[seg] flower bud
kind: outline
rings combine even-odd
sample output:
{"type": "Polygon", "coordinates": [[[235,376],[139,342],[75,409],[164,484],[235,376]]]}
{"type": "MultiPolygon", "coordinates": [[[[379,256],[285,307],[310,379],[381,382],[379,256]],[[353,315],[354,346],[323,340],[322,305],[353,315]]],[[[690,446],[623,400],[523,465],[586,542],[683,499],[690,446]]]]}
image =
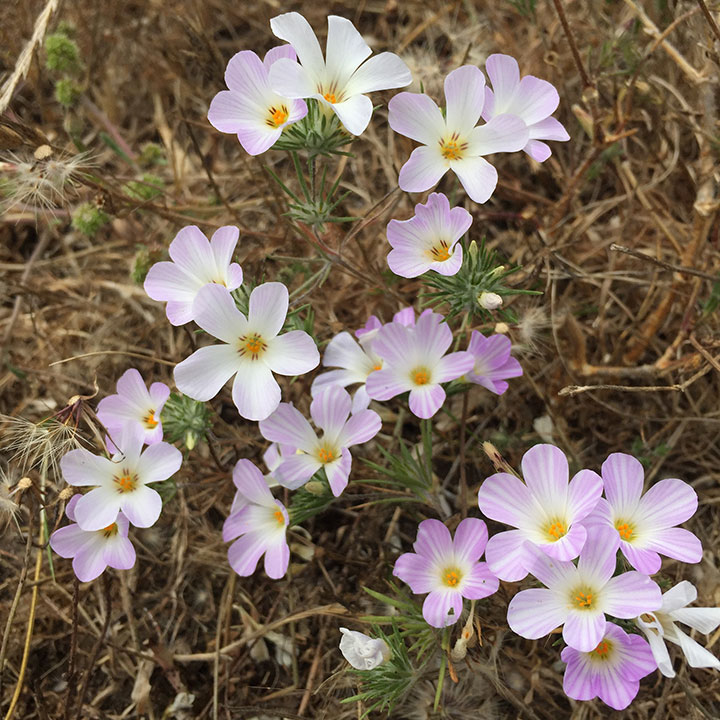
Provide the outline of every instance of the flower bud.
{"type": "Polygon", "coordinates": [[[344,628],[339,628],[343,636],[340,642],[340,651],[353,668],[360,670],[372,670],[390,659],[391,655],[390,648],[384,640],[372,638],[362,633],[344,628]]]}
{"type": "Polygon", "coordinates": [[[503,303],[502,297],[496,293],[490,292],[483,292],[478,295],[477,300],[480,307],[486,310],[493,310],[499,308],[503,303]]]}

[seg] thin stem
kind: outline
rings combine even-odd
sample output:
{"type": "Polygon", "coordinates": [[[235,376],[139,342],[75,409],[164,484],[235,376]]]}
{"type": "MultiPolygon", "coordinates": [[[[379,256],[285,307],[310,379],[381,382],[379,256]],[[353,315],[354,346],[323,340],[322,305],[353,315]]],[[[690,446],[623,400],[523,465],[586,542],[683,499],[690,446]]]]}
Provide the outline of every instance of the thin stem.
{"type": "Polygon", "coordinates": [[[557,12],[570,47],[574,60],[582,79],[584,87],[589,87],[593,85],[585,70],[572,32],[566,17],[562,4],[562,0],[553,0],[557,12]]]}
{"type": "Polygon", "coordinates": [[[468,402],[469,390],[466,390],[463,395],[462,414],[460,428],[460,492],[459,494],[461,519],[467,518],[468,492],[465,457],[466,451],[466,428],[468,409],[468,402]]]}
{"type": "Polygon", "coordinates": [[[76,671],[75,666],[77,647],[78,625],[79,585],[78,577],[74,577],[72,611],[72,628],[70,652],[67,678],[68,688],[65,703],[65,710],[64,719],[69,720],[70,716],[70,712],[73,705],[76,688],[75,677],[76,671]]]}
{"type": "Polygon", "coordinates": [[[698,4],[700,7],[706,19],[717,39],[720,40],[720,29],[716,23],[709,10],[704,0],[697,0],[698,4]]]}

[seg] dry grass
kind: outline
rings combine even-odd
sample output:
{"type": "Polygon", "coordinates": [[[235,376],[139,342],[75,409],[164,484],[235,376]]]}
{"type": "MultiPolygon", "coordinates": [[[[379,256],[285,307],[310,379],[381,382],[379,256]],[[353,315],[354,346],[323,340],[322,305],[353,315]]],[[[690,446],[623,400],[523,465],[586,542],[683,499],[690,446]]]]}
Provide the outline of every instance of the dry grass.
{"type": "MultiPolygon", "coordinates": [[[[718,38],[696,2],[562,2],[590,87],[585,87],[553,3],[540,1],[535,15],[523,16],[510,3],[389,1],[296,5],[318,29],[329,11],[351,18],[375,48],[398,51],[434,95],[447,71],[499,51],[516,56],[523,70],[555,82],[561,94],[559,117],[573,136],[541,167],[519,154],[499,159],[500,188],[486,206],[467,205],[476,220],[472,231],[523,268],[521,284],[543,290],[543,297],[513,303],[521,321],[509,334],[523,352],[524,374],[499,401],[480,392],[470,396],[465,467],[471,493],[493,469],[481,451],[482,440],[493,441],[513,465],[538,437],[538,418],[578,466],[597,468],[610,451],[634,452],[647,460],[650,478],[680,477],[692,483],[701,498],[700,510],[689,526],[702,539],[706,558],[694,568],[667,561],[664,578],[693,580],[705,605],[720,602],[718,492],[720,412],[720,334],[712,299],[718,297],[720,265],[716,198],[718,38]],[[613,250],[613,243],[643,256],[613,250]]],[[[241,226],[238,258],[248,277],[281,279],[296,288],[313,272],[314,248],[293,230],[263,164],[287,170],[280,152],[249,159],[232,138],[215,132],[205,120],[209,101],[221,88],[225,61],[240,48],[262,51],[273,45],[268,19],[290,8],[271,0],[250,4],[205,0],[123,1],[103,3],[64,3],[51,22],[74,25],[83,60],[84,101],[67,114],[53,98],[52,81],[39,51],[0,123],[0,138],[12,137],[16,156],[31,159],[41,132],[58,153],[75,153],[69,132],[94,155],[93,179],[75,185],[54,212],[21,205],[8,210],[0,223],[0,412],[37,421],[64,407],[73,396],[107,394],[127,366],[171,385],[173,365],[191,351],[191,334],[168,325],[161,308],[130,277],[138,245],[160,253],[183,224],[241,226]],[[119,186],[140,176],[137,158],[146,142],[161,143],[168,164],[152,170],[165,180],[163,195],[142,204],[126,197],[119,186]],[[67,215],[81,200],[102,202],[113,222],[91,240],[72,230],[67,215]],[[126,151],[124,160],[103,138],[126,151]]],[[[359,718],[359,708],[338,703],[354,689],[337,650],[338,626],[377,608],[360,589],[361,584],[383,591],[399,541],[408,550],[421,507],[359,506],[378,495],[356,465],[355,482],[332,509],[308,524],[309,534],[294,534],[290,577],[274,583],[260,573],[240,579],[229,570],[219,531],[233,495],[228,471],[240,456],[257,460],[265,446],[253,423],[238,421],[227,390],[216,399],[215,461],[200,444],[177,475],[178,490],[154,528],[134,532],[139,561],[133,570],[79,588],[77,636],[72,636],[73,578],[69,562],[55,559],[53,581],[46,556],[26,539],[39,540],[40,477],[36,468],[27,472],[34,484],[16,497],[22,508],[0,537],[0,617],[6,617],[22,577],[17,613],[8,632],[0,698],[5,713],[20,671],[33,589],[38,593],[25,679],[13,716],[25,720],[71,718],[359,718]],[[182,692],[196,696],[186,716],[176,709],[182,692]]],[[[347,213],[371,219],[342,249],[345,262],[361,271],[362,279],[336,264],[325,284],[311,294],[319,340],[362,325],[370,312],[386,317],[416,297],[420,282],[391,280],[386,272],[384,228],[390,217],[409,217],[413,203],[400,192],[371,209],[392,188],[412,144],[389,131],[383,106],[343,167],[347,213]]],[[[508,587],[484,604],[483,639],[457,686],[447,686],[448,717],[606,718],[604,704],[572,704],[564,695],[551,641],[526,642],[504,629],[508,587]]],[[[714,718],[720,715],[718,674],[684,668],[676,680],[648,677],[625,718],[714,718]]],[[[0,81],[9,77],[45,3],[13,0],[0,6],[0,81]]],[[[437,422],[435,471],[449,489],[457,486],[458,433],[454,423],[437,422]]],[[[63,482],[50,473],[44,496],[50,530],[61,523],[63,482]]],[[[405,703],[397,718],[432,718],[423,689],[405,703]]],[[[309,380],[283,388],[304,409],[309,380]]],[[[337,248],[344,231],[332,228],[324,241],[337,248]]]]}

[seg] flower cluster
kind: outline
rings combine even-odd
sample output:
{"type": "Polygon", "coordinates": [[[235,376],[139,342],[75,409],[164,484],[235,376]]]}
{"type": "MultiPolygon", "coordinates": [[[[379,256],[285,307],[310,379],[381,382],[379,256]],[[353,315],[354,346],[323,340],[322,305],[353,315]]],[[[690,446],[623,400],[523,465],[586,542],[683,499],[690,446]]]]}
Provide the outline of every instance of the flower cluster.
{"type": "Polygon", "coordinates": [[[135,564],[135,551],[128,537],[129,524],[143,528],[149,527],[157,521],[162,507],[161,495],[149,485],[168,479],[179,470],[183,457],[178,449],[162,440],[161,410],[169,395],[169,388],[162,383],[154,382],[148,390],[138,371],[130,368],[117,382],[117,393],[101,400],[96,414],[109,433],[106,443],[110,458],[96,455],[85,449],[71,450],[62,457],[60,467],[64,480],[75,487],[93,487],[87,494],[73,496],[65,509],[72,524],[55,531],[50,538],[51,547],[62,557],[73,558],[73,568],[80,581],[89,581],[100,575],[108,566],[119,569],[128,569],[135,564]]]}

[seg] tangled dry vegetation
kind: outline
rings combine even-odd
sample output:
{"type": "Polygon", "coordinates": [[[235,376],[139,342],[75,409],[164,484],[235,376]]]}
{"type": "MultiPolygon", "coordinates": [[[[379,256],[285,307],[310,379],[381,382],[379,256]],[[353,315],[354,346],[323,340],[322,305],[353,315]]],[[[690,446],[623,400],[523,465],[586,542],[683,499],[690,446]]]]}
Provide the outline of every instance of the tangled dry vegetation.
{"type": "MultiPolygon", "coordinates": [[[[462,452],[457,426],[446,419],[435,424],[434,465],[438,485],[454,497],[462,473],[472,495],[493,470],[481,444],[489,439],[514,466],[533,441],[553,439],[578,466],[597,468],[610,451],[632,452],[644,460],[650,479],[679,476],[693,484],[701,506],[689,527],[702,539],[706,558],[683,575],[697,585],[703,606],[720,602],[718,491],[720,412],[720,251],[717,214],[717,85],[720,36],[703,11],[712,1],[538,2],[333,2],[329,4],[181,0],[68,3],[11,0],[0,7],[0,81],[8,81],[41,13],[49,6],[45,35],[63,22],[73,29],[82,54],[82,94],[71,111],[57,103],[39,36],[0,122],[3,161],[52,164],[87,149],[91,161],[47,208],[36,195],[5,206],[0,226],[0,412],[37,422],[73,403],[71,425],[85,397],[92,408],[128,366],[172,385],[172,367],[192,350],[192,334],[168,325],[161,305],[150,300],[133,276],[148,258],[160,258],[179,227],[196,222],[206,231],[230,223],[241,229],[237,257],[248,277],[278,279],[298,288],[318,269],[316,247],[284,217],[286,207],[264,166],[285,172],[279,152],[252,158],[206,123],[209,101],[220,88],[226,60],[241,48],[263,51],[274,44],[267,20],[283,10],[298,9],[319,29],[330,12],[354,21],[374,49],[400,53],[429,93],[437,96],[443,75],[464,62],[479,63],[498,50],[518,57],[522,70],[553,81],[561,95],[559,117],[573,137],[539,167],[521,153],[502,157],[499,190],[485,206],[473,206],[474,232],[521,269],[514,282],[543,294],[517,297],[512,305],[520,321],[508,329],[525,372],[500,399],[480,391],[470,395],[462,452]],[[146,200],[122,189],[149,171],[141,150],[149,141],[162,147],[162,163],[152,167],[162,191],[146,200]],[[91,239],[70,226],[70,213],[83,200],[99,204],[112,220],[91,239]],[[53,148],[49,159],[32,156],[45,143],[53,148]],[[556,12],[564,6],[571,40],[556,12]]],[[[229,569],[219,530],[232,501],[229,471],[241,456],[259,461],[265,446],[255,424],[239,420],[227,390],[214,400],[214,437],[189,453],[157,526],[135,534],[139,560],[133,570],[77,588],[69,562],[54,558],[54,577],[40,544],[39,503],[45,502],[50,530],[62,521],[64,482],[50,470],[43,496],[36,469],[25,472],[6,447],[1,469],[8,475],[0,501],[0,608],[3,627],[16,603],[2,642],[1,710],[23,720],[71,718],[360,718],[361,707],[339,702],[355,691],[338,650],[338,624],[361,628],[358,617],[383,610],[360,586],[384,591],[399,548],[409,549],[422,506],[376,502],[384,493],[360,462],[341,501],[292,536],[290,576],[274,583],[260,571],[241,579],[229,569]],[[5,496],[23,474],[31,478],[10,499],[5,496]],[[73,629],[74,592],[78,594],[76,633],[73,629]]],[[[324,242],[339,253],[325,282],[308,293],[320,344],[342,329],[361,327],[371,312],[385,318],[415,299],[421,283],[390,277],[384,228],[391,217],[409,218],[414,203],[396,188],[398,171],[411,146],[387,127],[387,93],[369,128],[341,163],[346,214],[362,218],[348,237],[349,226],[329,227],[324,242]]],[[[606,718],[605,705],[567,700],[552,641],[525,641],[507,631],[504,615],[510,591],[483,601],[482,646],[473,650],[443,691],[442,712],[432,713],[434,675],[422,680],[393,718],[606,718]]],[[[647,677],[625,718],[720,717],[718,673],[684,668],[675,680],[647,677]]],[[[388,404],[381,443],[392,450],[395,432],[414,442],[416,431],[388,404]]],[[[284,385],[284,395],[306,409],[308,378],[284,385]]],[[[18,421],[4,420],[4,444],[16,436],[18,421]]],[[[663,567],[669,582],[683,578],[676,562],[663,567]]],[[[82,443],[94,441],[80,422],[82,443]]],[[[718,653],[718,634],[707,645],[718,653]]]]}

